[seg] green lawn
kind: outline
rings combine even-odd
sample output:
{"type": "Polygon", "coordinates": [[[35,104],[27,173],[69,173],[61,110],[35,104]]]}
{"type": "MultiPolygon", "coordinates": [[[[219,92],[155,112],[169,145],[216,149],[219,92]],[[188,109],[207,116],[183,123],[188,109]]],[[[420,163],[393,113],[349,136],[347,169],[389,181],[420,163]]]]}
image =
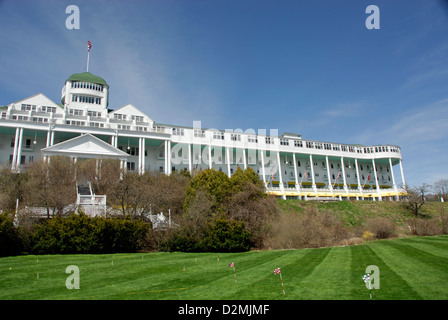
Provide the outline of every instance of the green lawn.
{"type": "Polygon", "coordinates": [[[377,265],[380,271],[380,290],[373,290],[373,299],[448,299],[448,236],[416,237],[377,241],[355,246],[312,249],[231,253],[221,253],[219,263],[216,253],[147,253],[141,254],[24,256],[0,258],[0,299],[181,299],[309,299],[369,299],[369,291],[361,280],[367,265],[377,265]],[[64,272],[68,265],[77,265],[80,271],[80,289],[67,290],[65,284],[68,275],[64,272]],[[280,278],[272,272],[276,267],[280,267],[287,295],[283,296],[280,278]],[[233,270],[227,265],[235,261],[237,282],[234,281],[233,270]]]}

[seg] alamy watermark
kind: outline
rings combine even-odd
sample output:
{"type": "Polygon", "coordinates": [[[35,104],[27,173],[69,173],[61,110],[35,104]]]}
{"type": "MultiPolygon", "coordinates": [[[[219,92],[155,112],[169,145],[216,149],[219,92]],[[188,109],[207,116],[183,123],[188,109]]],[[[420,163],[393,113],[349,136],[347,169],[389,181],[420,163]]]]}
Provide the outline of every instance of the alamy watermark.
{"type": "Polygon", "coordinates": [[[66,19],[65,24],[66,28],[70,30],[73,29],[80,29],[80,11],[78,6],[74,5],[69,5],[68,7],[67,5],[65,12],[66,14],[70,14],[66,19]]]}
{"type": "Polygon", "coordinates": [[[70,274],[67,278],[65,282],[65,284],[66,288],[70,290],[75,289],[80,289],[80,272],[78,266],[74,265],[69,265],[68,267],[67,265],[65,272],[66,274],[70,274]]]}

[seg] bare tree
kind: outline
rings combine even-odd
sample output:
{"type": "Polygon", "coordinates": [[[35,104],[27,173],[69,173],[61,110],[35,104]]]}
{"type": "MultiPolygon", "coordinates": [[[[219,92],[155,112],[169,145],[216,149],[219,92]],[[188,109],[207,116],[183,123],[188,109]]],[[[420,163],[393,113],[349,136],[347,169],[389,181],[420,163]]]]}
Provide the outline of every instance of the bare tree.
{"type": "Polygon", "coordinates": [[[433,190],[436,194],[437,195],[445,200],[448,198],[448,179],[441,179],[437,181],[436,181],[433,186],[433,190]]]}
{"type": "Polygon", "coordinates": [[[76,199],[75,166],[69,157],[57,156],[53,156],[49,163],[42,161],[34,161],[27,169],[28,178],[27,187],[28,194],[27,203],[33,206],[40,206],[47,208],[47,216],[64,213],[64,208],[68,205],[75,203],[76,199]]]}
{"type": "Polygon", "coordinates": [[[406,188],[407,194],[408,194],[408,198],[406,202],[404,202],[405,207],[412,212],[415,216],[416,217],[421,216],[425,216],[421,213],[421,209],[426,202],[426,195],[428,194],[431,187],[429,184],[423,183],[422,185],[414,187],[408,188],[406,188]]]}

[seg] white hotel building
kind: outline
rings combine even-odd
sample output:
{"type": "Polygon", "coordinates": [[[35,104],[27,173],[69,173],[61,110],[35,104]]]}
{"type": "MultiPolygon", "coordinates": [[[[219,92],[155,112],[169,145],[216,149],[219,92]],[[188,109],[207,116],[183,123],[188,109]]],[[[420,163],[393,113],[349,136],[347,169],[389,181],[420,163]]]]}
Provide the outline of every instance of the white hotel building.
{"type": "Polygon", "coordinates": [[[289,133],[278,134],[272,130],[247,131],[202,129],[199,122],[193,122],[193,127],[159,124],[131,104],[112,110],[108,109],[109,87],[105,80],[88,72],[70,75],[62,89],[61,104],[55,103],[41,93],[0,107],[0,164],[10,166],[13,171],[20,171],[31,161],[56,155],[65,155],[77,160],[89,158],[113,158],[121,160],[122,167],[137,172],[154,171],[170,174],[174,170],[190,170],[213,168],[222,171],[231,176],[238,167],[245,168],[250,167],[257,172],[265,183],[268,193],[285,198],[316,199],[351,199],[392,200],[406,194],[402,188],[405,184],[400,147],[393,145],[363,146],[301,139],[301,135],[289,133]]]}

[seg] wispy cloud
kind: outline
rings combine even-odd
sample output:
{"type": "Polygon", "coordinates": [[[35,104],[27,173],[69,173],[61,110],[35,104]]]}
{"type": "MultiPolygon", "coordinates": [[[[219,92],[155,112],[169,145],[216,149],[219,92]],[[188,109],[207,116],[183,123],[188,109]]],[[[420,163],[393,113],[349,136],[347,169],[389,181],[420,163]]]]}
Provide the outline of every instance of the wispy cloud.
{"type": "Polygon", "coordinates": [[[358,102],[344,103],[340,103],[334,106],[324,110],[321,113],[323,116],[331,118],[336,117],[352,117],[357,116],[359,115],[361,111],[365,110],[366,104],[363,100],[358,102]]]}

